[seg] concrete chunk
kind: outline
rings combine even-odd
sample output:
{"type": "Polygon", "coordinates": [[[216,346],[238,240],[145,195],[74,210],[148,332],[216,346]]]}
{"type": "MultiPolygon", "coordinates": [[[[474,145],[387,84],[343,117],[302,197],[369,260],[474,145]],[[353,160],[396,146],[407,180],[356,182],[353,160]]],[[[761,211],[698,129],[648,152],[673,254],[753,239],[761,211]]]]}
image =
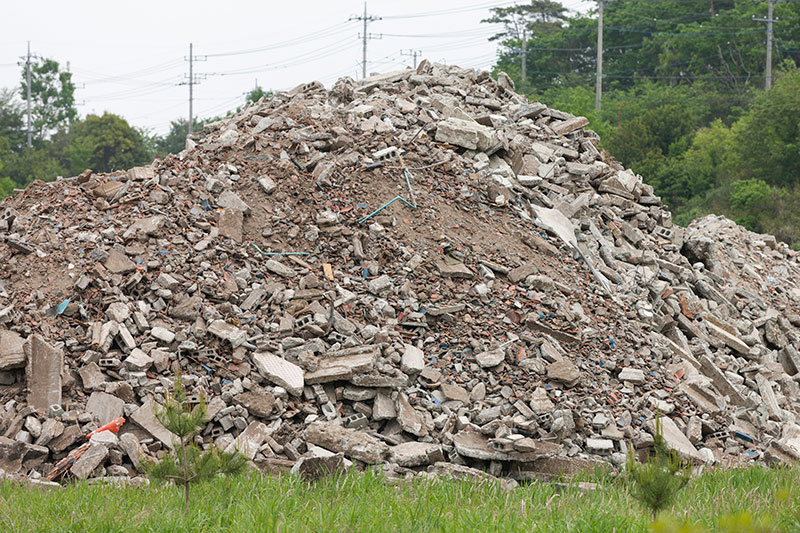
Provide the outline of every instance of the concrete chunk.
{"type": "Polygon", "coordinates": [[[635,384],[643,384],[645,381],[645,377],[644,372],[640,369],[628,367],[623,368],[618,377],[620,381],[626,381],[635,384]]]}
{"type": "MultiPolygon", "coordinates": [[[[705,459],[692,444],[671,418],[665,416],[660,418],[662,429],[662,434],[668,448],[676,451],[682,458],[693,460],[699,462],[705,462],[705,459]]],[[[651,432],[655,434],[655,419],[647,421],[647,425],[651,432]]]]}
{"type": "Polygon", "coordinates": [[[30,352],[26,371],[28,394],[28,403],[39,412],[47,413],[51,405],[61,405],[61,398],[62,380],[61,375],[64,363],[64,356],[62,351],[54,348],[43,338],[36,334],[29,339],[28,344],[30,352]]]}
{"type": "Polygon", "coordinates": [[[131,414],[131,420],[147,431],[154,437],[170,448],[178,441],[178,437],[163,426],[157,419],[155,415],[155,409],[160,408],[151,397],[138,409],[131,414]]]}
{"type": "Polygon", "coordinates": [[[494,144],[494,134],[493,130],[474,121],[471,122],[460,118],[451,117],[438,124],[435,136],[435,141],[450,144],[473,150],[488,151],[494,144]]]}
{"type": "Polygon", "coordinates": [[[79,479],[87,479],[97,467],[103,464],[108,456],[109,452],[108,448],[102,444],[98,443],[94,443],[89,445],[88,449],[76,460],[70,470],[73,475],[79,479]]]}
{"type": "Polygon", "coordinates": [[[16,332],[4,329],[0,329],[0,371],[8,370],[16,368],[21,368],[25,366],[26,358],[24,348],[25,340],[16,332]]]}
{"type": "Polygon", "coordinates": [[[104,265],[112,274],[123,274],[135,271],[136,269],[136,264],[125,255],[113,248],[109,252],[104,265]]]}
{"type": "Polygon", "coordinates": [[[303,371],[300,367],[273,354],[265,352],[260,353],[254,353],[252,356],[253,362],[260,373],[271,382],[284,388],[291,394],[297,396],[302,395],[304,384],[304,376],[303,371]]]}
{"type": "Polygon", "coordinates": [[[237,327],[222,320],[214,320],[208,327],[208,333],[228,342],[235,348],[246,342],[247,338],[247,333],[237,327]]]}
{"type": "Polygon", "coordinates": [[[378,464],[388,452],[388,446],[376,438],[363,431],[347,429],[333,422],[314,422],[305,429],[305,436],[308,442],[324,448],[331,451],[340,453],[368,464],[378,464]]]}
{"type": "Polygon", "coordinates": [[[574,117],[551,125],[552,130],[558,135],[566,135],[574,131],[582,128],[590,124],[587,118],[580,116],[578,117],[574,117]]]}
{"type": "Polygon", "coordinates": [[[248,425],[246,429],[227,447],[225,451],[230,453],[237,451],[252,461],[261,446],[271,434],[267,426],[263,422],[255,421],[248,425]]]}
{"type": "Polygon", "coordinates": [[[424,369],[424,354],[422,350],[410,344],[405,344],[401,362],[401,370],[407,374],[418,374],[424,369]]]}
{"type": "Polygon", "coordinates": [[[402,467],[413,467],[431,464],[443,460],[444,458],[440,445],[431,443],[425,443],[410,441],[390,448],[390,460],[402,467]]]}
{"type": "Polygon", "coordinates": [[[97,420],[98,426],[102,426],[123,415],[124,405],[124,401],[116,396],[102,392],[93,392],[89,398],[86,405],[86,411],[93,415],[97,420]]]}

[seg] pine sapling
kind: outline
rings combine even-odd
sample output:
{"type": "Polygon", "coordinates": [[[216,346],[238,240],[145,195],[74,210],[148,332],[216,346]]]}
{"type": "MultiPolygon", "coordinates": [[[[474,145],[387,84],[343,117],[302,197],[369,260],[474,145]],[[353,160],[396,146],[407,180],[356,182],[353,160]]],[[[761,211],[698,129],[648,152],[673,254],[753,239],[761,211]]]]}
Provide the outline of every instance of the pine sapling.
{"type": "Polygon", "coordinates": [[[237,452],[221,452],[213,445],[204,452],[194,441],[195,434],[206,424],[206,404],[203,399],[192,407],[188,401],[186,391],[179,377],[175,382],[173,391],[167,394],[163,406],[154,413],[156,417],[162,425],[177,437],[173,453],[167,454],[160,460],[149,464],[146,468],[147,475],[155,482],[171,482],[184,485],[185,512],[189,510],[189,489],[191,484],[220,475],[233,475],[241,472],[245,469],[247,461],[245,457],[237,452]]]}
{"type": "Polygon", "coordinates": [[[655,422],[654,452],[647,462],[642,464],[637,461],[633,447],[629,448],[626,466],[627,476],[627,486],[631,496],[651,512],[654,522],[660,511],[671,506],[678,492],[686,486],[690,479],[691,471],[691,465],[681,460],[677,452],[668,448],[663,435],[661,416],[657,414],[655,422]]]}

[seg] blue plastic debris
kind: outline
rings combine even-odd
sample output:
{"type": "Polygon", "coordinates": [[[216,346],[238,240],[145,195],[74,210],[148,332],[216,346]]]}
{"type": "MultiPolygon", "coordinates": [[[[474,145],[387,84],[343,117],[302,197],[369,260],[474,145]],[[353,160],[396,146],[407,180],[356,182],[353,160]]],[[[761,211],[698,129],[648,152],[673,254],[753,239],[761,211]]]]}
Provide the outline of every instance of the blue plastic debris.
{"type": "Polygon", "coordinates": [[[206,198],[201,204],[201,206],[203,210],[207,211],[211,210],[211,206],[208,200],[206,198]]]}
{"type": "Polygon", "coordinates": [[[753,437],[743,432],[737,430],[737,431],[734,432],[734,437],[749,443],[756,444],[756,439],[753,437]]]}
{"type": "Polygon", "coordinates": [[[617,344],[614,338],[613,337],[609,337],[608,342],[609,345],[612,350],[614,350],[617,348],[617,344]]]}
{"type": "Polygon", "coordinates": [[[65,311],[71,300],[71,298],[67,298],[59,304],[56,310],[56,316],[60,315],[65,311]]]}

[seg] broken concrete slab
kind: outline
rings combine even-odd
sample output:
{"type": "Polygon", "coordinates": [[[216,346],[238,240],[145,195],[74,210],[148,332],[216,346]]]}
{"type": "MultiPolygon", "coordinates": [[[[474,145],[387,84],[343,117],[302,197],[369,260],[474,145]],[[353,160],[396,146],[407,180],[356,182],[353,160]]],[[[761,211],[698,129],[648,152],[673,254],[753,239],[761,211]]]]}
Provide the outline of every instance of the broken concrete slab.
{"type": "MultiPolygon", "coordinates": [[[[705,457],[694,447],[686,436],[677,426],[671,418],[664,416],[659,418],[661,426],[662,435],[668,448],[677,452],[683,459],[696,461],[700,463],[705,463],[705,457]]],[[[651,433],[655,433],[656,429],[656,419],[647,420],[647,426],[651,433]]]]}
{"type": "Polygon", "coordinates": [[[584,117],[578,116],[570,119],[552,124],[551,129],[558,135],[566,135],[584,127],[588,125],[589,123],[588,119],[584,117]]]}
{"type": "Polygon", "coordinates": [[[563,359],[547,365],[547,379],[563,384],[568,387],[572,387],[578,384],[581,379],[581,374],[579,369],[570,360],[563,359]]]}
{"type": "Polygon", "coordinates": [[[28,394],[28,404],[41,413],[47,413],[51,405],[61,405],[62,374],[64,363],[64,355],[62,351],[53,347],[41,335],[35,334],[29,339],[27,344],[29,352],[26,371],[28,394]]]}
{"type": "Polygon", "coordinates": [[[109,454],[109,450],[105,445],[97,443],[91,443],[88,448],[75,462],[69,470],[77,479],[87,479],[100,466],[104,463],[109,454]]]}
{"type": "Polygon", "coordinates": [[[136,270],[136,264],[125,255],[113,248],[109,250],[108,256],[105,261],[104,265],[107,270],[114,274],[125,274],[136,270]]]}
{"type": "Polygon", "coordinates": [[[91,414],[97,421],[98,426],[102,426],[110,422],[115,419],[123,416],[125,402],[121,399],[108,393],[96,391],[92,393],[87,402],[86,407],[86,411],[91,414]]]}
{"type": "Polygon", "coordinates": [[[427,435],[427,428],[424,419],[410,404],[406,395],[402,393],[399,393],[396,402],[397,420],[401,428],[407,432],[418,437],[423,437],[427,435]]]}
{"type": "Polygon", "coordinates": [[[234,451],[237,451],[249,459],[253,460],[260,447],[271,435],[269,428],[264,423],[257,421],[253,421],[246,427],[226,449],[225,451],[230,453],[234,451]]]}
{"type": "Polygon", "coordinates": [[[423,370],[425,362],[424,359],[424,354],[422,350],[410,344],[405,344],[401,362],[401,370],[407,374],[418,374],[423,370]]]}
{"type": "Polygon", "coordinates": [[[165,428],[157,418],[155,413],[159,406],[151,397],[144,404],[131,414],[130,419],[153,436],[171,449],[175,444],[179,440],[177,436],[165,428]]]}
{"type": "Polygon", "coordinates": [[[304,372],[299,366],[273,354],[265,352],[257,352],[252,355],[253,361],[260,374],[271,382],[284,388],[291,394],[295,396],[299,396],[303,394],[304,380],[304,372]]]}
{"type": "Polygon", "coordinates": [[[275,406],[275,397],[268,392],[251,390],[247,392],[241,393],[234,397],[234,402],[246,408],[250,414],[262,418],[270,417],[275,406]]]}
{"type": "Polygon", "coordinates": [[[0,371],[5,371],[17,368],[23,368],[26,362],[26,358],[24,349],[25,339],[16,332],[4,329],[0,329],[0,371]]]}
{"type": "Polygon", "coordinates": [[[519,452],[512,449],[503,451],[495,449],[490,446],[489,441],[486,437],[479,433],[468,431],[461,431],[453,437],[453,444],[457,452],[462,456],[487,461],[518,461],[522,462],[531,461],[542,455],[550,453],[557,453],[562,447],[549,443],[537,443],[537,445],[543,445],[541,451],[537,448],[537,452],[519,452]]]}
{"type": "Polygon", "coordinates": [[[245,343],[247,339],[247,332],[222,320],[214,320],[208,327],[208,333],[228,342],[235,348],[245,343]]]}
{"type": "Polygon", "coordinates": [[[305,437],[310,442],[331,451],[341,453],[348,457],[370,464],[377,464],[383,459],[389,449],[387,445],[363,431],[347,429],[333,422],[314,422],[305,429],[305,437]]]}
{"type": "Polygon", "coordinates": [[[443,461],[444,457],[441,446],[437,444],[412,441],[390,447],[390,451],[389,459],[402,467],[408,467],[406,468],[421,466],[443,461]]]}

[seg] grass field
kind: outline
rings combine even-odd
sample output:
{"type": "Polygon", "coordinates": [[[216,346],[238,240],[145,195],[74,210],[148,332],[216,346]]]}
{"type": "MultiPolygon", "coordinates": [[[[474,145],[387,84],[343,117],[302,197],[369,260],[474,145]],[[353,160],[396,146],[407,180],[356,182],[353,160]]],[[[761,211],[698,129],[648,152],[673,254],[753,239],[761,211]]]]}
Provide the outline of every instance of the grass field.
{"type": "Polygon", "coordinates": [[[494,484],[443,481],[417,481],[392,485],[373,474],[352,474],[311,485],[288,476],[264,477],[256,474],[214,481],[193,487],[190,511],[184,514],[182,488],[123,488],[83,484],[56,491],[45,491],[7,483],[0,485],[0,531],[26,532],[103,531],[232,531],[243,532],[262,531],[313,532],[346,531],[425,531],[450,532],[475,531],[528,532],[536,531],[563,532],[725,531],[730,532],[769,531],[800,532],[800,469],[767,469],[753,467],[744,469],[708,472],[693,480],[681,494],[675,506],[652,527],[646,513],[627,494],[622,482],[606,477],[593,478],[601,487],[592,493],[582,493],[574,485],[567,488],[533,482],[507,493],[494,484]]]}

